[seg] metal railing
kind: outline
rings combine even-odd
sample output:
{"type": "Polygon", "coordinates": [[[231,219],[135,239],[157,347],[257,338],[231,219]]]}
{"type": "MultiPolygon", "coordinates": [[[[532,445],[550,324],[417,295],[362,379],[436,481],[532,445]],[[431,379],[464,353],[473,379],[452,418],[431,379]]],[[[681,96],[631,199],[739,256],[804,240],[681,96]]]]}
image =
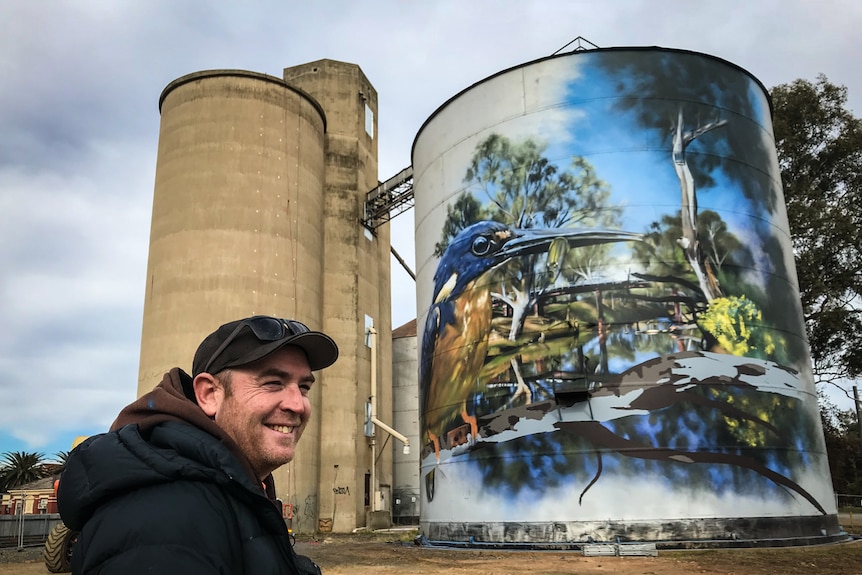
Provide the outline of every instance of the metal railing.
{"type": "Polygon", "coordinates": [[[368,192],[366,196],[364,217],[362,223],[372,231],[384,223],[388,222],[395,216],[413,207],[414,203],[413,184],[413,166],[409,166],[368,192]]]}
{"type": "Polygon", "coordinates": [[[0,515],[0,548],[19,548],[42,545],[55,525],[63,522],[58,514],[20,514],[14,515],[0,515]]]}
{"type": "Polygon", "coordinates": [[[834,493],[836,505],[838,509],[855,507],[856,508],[862,508],[862,495],[854,494],[842,494],[834,493]]]}

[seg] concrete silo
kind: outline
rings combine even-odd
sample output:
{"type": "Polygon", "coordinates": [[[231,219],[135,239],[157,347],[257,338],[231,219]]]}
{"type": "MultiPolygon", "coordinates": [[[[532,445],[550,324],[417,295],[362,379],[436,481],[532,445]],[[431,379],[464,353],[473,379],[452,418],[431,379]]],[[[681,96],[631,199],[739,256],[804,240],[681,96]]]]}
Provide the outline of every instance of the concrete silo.
{"type": "Polygon", "coordinates": [[[771,105],[765,87],[745,70],[713,56],[660,48],[618,48],[573,52],[529,62],[481,80],[443,104],[421,127],[413,146],[420,374],[422,533],[430,540],[451,543],[565,545],[597,541],[652,541],[673,545],[688,541],[814,543],[844,538],[837,519],[811,369],[771,123],[771,105]]]}
{"type": "Polygon", "coordinates": [[[418,525],[421,502],[419,480],[420,435],[419,431],[418,396],[418,388],[416,376],[418,369],[418,357],[415,319],[393,330],[392,334],[393,372],[393,427],[408,437],[412,448],[407,454],[403,452],[399,445],[393,446],[393,481],[394,479],[392,518],[395,523],[403,525],[418,525]]]}
{"type": "MultiPolygon", "coordinates": [[[[386,225],[371,236],[360,224],[365,193],[377,184],[377,93],[357,65],[323,60],[285,69],[284,79],[242,70],[215,70],[189,74],[168,84],[160,99],[161,118],[138,388],[139,395],[151,390],[166,370],[176,365],[189,369],[194,350],[204,336],[224,322],[258,313],[293,318],[333,335],[341,351],[339,362],[318,375],[312,394],[313,414],[299,447],[295,461],[275,472],[277,490],[296,531],[349,531],[365,524],[370,494],[370,449],[362,433],[364,406],[371,391],[371,361],[366,332],[371,324],[381,333],[390,332],[389,239],[386,225]]],[[[391,341],[381,338],[378,355],[380,389],[391,389],[391,341]]],[[[384,419],[391,415],[391,392],[378,397],[378,409],[384,419]]],[[[391,484],[391,454],[381,463],[380,485],[391,484]]]]}

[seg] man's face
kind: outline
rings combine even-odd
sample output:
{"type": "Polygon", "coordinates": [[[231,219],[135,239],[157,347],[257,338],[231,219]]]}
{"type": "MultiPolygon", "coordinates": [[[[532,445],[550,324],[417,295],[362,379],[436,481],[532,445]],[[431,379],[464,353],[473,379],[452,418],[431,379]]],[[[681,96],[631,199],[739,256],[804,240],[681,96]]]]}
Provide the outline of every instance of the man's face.
{"type": "Polygon", "coordinates": [[[311,408],[308,393],[314,380],[305,353],[300,348],[289,345],[254,363],[231,369],[230,393],[223,394],[215,415],[215,422],[230,435],[246,455],[258,476],[262,478],[277,468],[293,459],[296,447],[311,414],[311,408]]]}

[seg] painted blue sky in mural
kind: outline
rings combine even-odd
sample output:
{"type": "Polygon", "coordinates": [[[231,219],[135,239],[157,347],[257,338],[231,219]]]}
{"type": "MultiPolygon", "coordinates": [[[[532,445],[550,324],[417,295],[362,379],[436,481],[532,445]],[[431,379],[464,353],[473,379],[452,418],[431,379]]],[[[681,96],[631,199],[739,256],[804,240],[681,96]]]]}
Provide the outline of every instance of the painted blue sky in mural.
{"type": "MultiPolygon", "coordinates": [[[[677,213],[680,207],[680,183],[674,171],[671,154],[672,132],[676,118],[668,116],[666,134],[639,125],[634,112],[616,109],[619,98],[610,98],[627,80],[612,76],[585,57],[579,65],[579,72],[566,88],[565,101],[558,104],[570,110],[568,127],[571,137],[567,142],[553,141],[546,150],[547,158],[564,169],[573,156],[583,156],[593,165],[599,178],[607,182],[611,190],[611,203],[624,202],[623,229],[640,232],[663,215],[677,213]]],[[[717,211],[733,230],[741,230],[752,226],[750,202],[719,168],[710,172],[715,185],[698,189],[698,209],[717,211]]],[[[768,110],[765,97],[756,83],[751,80],[749,98],[752,108],[759,117],[745,118],[716,110],[717,117],[727,119],[729,123],[691,142],[685,151],[688,156],[703,153],[709,140],[713,147],[725,137],[724,131],[734,129],[733,122],[755,122],[761,125],[769,125],[768,110]]],[[[575,65],[562,59],[558,65],[575,65]]]]}

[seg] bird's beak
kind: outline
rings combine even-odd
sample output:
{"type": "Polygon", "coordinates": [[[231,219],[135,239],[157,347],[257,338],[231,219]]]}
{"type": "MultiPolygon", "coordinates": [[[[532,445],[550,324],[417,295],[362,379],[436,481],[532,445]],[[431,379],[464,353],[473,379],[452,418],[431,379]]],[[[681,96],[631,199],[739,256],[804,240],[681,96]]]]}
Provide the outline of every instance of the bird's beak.
{"type": "Polygon", "coordinates": [[[569,248],[625,241],[636,241],[642,239],[642,234],[617,230],[558,228],[532,228],[528,229],[513,229],[510,237],[496,255],[504,261],[514,257],[546,252],[553,243],[561,240],[565,242],[569,248]]]}

